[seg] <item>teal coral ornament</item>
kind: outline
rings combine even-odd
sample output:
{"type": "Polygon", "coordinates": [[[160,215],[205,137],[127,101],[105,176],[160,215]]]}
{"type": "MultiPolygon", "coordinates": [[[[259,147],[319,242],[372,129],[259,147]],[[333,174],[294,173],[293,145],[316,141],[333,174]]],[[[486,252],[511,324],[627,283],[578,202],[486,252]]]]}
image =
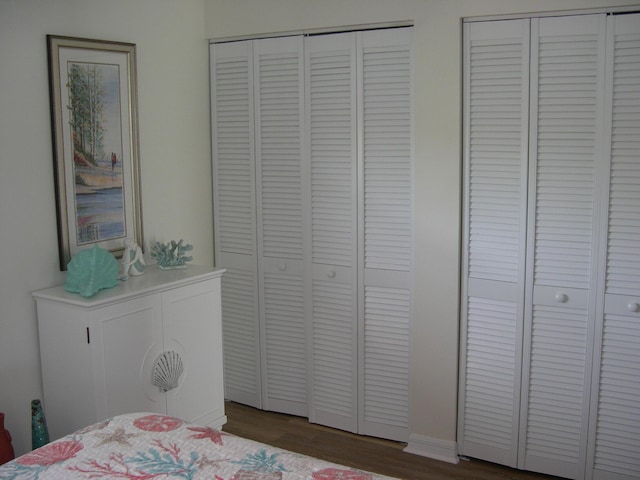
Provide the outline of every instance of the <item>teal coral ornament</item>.
{"type": "Polygon", "coordinates": [[[74,293],[78,293],[82,296],[86,297],[90,297],[102,289],[111,288],[116,286],[118,282],[119,266],[118,262],[110,252],[95,245],[93,248],[84,250],[73,256],[67,267],[67,275],[64,290],[74,293]]]}
{"type": "Polygon", "coordinates": [[[167,244],[163,244],[159,242],[155,242],[152,246],[150,256],[157,262],[160,269],[165,270],[184,268],[187,267],[186,263],[192,260],[192,256],[186,256],[185,253],[192,250],[193,246],[189,244],[184,244],[182,239],[177,242],[173,240],[167,244]]]}

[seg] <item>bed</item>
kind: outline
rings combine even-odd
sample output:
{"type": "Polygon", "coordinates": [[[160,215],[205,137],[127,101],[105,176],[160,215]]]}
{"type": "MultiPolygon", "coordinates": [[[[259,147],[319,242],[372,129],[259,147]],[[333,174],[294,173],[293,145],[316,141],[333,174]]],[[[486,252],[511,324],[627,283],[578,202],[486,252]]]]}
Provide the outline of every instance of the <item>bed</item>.
{"type": "Polygon", "coordinates": [[[189,423],[173,417],[151,413],[137,413],[120,415],[87,427],[21,456],[0,467],[0,480],[41,480],[106,479],[155,480],[165,479],[206,480],[292,480],[296,479],[325,480],[392,480],[388,477],[346,467],[277,448],[229,434],[204,426],[189,423]]]}

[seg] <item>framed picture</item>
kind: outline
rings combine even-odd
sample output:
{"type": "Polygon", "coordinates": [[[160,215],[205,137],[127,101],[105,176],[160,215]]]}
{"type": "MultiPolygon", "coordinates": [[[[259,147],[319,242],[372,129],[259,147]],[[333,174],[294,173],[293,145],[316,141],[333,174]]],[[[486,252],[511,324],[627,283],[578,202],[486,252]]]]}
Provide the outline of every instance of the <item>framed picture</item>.
{"type": "Polygon", "coordinates": [[[47,35],[54,163],[60,266],[63,271],[74,254],[83,249],[97,245],[120,257],[128,243],[133,242],[143,246],[138,149],[136,70],[136,49],[135,44],[47,35]]]}

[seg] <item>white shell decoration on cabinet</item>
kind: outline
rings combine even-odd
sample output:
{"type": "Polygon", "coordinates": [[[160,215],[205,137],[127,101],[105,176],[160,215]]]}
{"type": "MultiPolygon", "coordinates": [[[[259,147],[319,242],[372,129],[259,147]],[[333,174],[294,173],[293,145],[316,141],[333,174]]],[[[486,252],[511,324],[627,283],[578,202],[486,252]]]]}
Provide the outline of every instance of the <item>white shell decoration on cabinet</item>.
{"type": "Polygon", "coordinates": [[[166,392],[177,387],[180,375],[183,373],[184,368],[182,359],[178,353],[174,351],[168,351],[162,353],[155,362],[153,370],[153,379],[152,383],[159,388],[162,392],[166,392]]]}

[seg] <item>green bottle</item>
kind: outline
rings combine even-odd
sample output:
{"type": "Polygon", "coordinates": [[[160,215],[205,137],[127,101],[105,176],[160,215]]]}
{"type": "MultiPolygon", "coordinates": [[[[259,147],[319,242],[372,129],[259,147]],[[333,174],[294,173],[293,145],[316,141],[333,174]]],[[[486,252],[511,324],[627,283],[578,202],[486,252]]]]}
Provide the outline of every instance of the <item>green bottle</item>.
{"type": "Polygon", "coordinates": [[[49,435],[43,410],[41,401],[38,398],[31,401],[32,423],[32,449],[35,449],[49,443],[49,435]]]}

